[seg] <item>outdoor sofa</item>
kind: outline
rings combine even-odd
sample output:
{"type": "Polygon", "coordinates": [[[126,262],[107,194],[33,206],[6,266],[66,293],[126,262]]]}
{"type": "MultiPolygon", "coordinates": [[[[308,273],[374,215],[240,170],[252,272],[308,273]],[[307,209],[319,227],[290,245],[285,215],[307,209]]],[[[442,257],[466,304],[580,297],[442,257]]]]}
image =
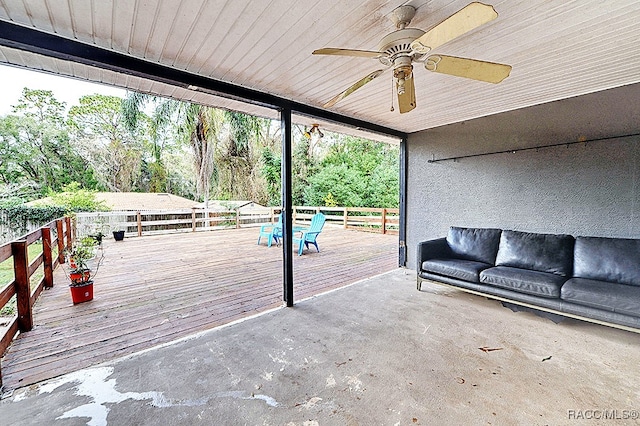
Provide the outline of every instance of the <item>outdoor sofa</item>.
{"type": "Polygon", "coordinates": [[[420,291],[424,279],[434,281],[539,312],[571,317],[640,332],[640,239],[607,238],[533,233],[499,229],[451,227],[446,237],[420,242],[417,251],[417,286],[420,291]]]}

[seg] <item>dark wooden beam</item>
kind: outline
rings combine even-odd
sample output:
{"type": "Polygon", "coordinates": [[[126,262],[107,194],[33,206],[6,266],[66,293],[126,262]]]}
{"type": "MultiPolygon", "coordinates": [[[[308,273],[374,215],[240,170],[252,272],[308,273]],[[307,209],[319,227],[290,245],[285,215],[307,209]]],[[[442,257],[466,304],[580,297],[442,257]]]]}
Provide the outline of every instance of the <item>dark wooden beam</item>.
{"type": "Polygon", "coordinates": [[[399,171],[399,266],[404,267],[406,264],[406,256],[407,252],[406,247],[406,215],[407,173],[408,158],[407,155],[407,138],[405,137],[401,139],[400,146],[399,171]]]}
{"type": "Polygon", "coordinates": [[[282,190],[283,222],[282,236],[283,258],[283,279],[284,293],[283,298],[288,308],[294,306],[293,285],[293,270],[292,239],[293,235],[292,231],[293,217],[292,193],[292,114],[290,109],[283,109],[281,114],[282,153],[281,180],[282,190]]]}

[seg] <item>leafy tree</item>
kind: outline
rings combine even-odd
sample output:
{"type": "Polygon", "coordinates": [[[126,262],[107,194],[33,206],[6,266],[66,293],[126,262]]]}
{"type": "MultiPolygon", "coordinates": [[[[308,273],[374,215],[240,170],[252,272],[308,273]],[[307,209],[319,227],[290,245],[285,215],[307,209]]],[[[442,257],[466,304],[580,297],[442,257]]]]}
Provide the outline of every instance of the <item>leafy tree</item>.
{"type": "Polygon", "coordinates": [[[131,191],[135,189],[141,171],[142,153],[142,142],[127,130],[121,108],[122,99],[117,97],[95,94],[81,97],[78,105],[71,107],[68,116],[68,124],[73,130],[83,153],[95,170],[102,186],[112,191],[119,192],[131,191]]]}
{"type": "Polygon", "coordinates": [[[398,207],[398,164],[399,152],[398,147],[386,144],[344,135],[333,135],[334,141],[330,145],[327,153],[322,161],[318,171],[309,180],[304,192],[304,203],[312,205],[329,205],[333,204],[345,206],[380,207],[398,207]]]}
{"type": "Polygon", "coordinates": [[[109,207],[102,201],[98,201],[95,197],[95,191],[87,190],[82,188],[76,181],[64,186],[60,192],[50,191],[47,198],[33,202],[32,205],[40,207],[49,206],[55,206],[64,208],[66,214],[77,212],[108,211],[109,207]]]}
{"type": "Polygon", "coordinates": [[[126,97],[122,102],[122,113],[127,129],[134,135],[144,134],[144,152],[142,168],[143,180],[140,185],[142,189],[151,192],[170,192],[172,182],[183,183],[173,186],[181,189],[172,192],[181,195],[192,196],[194,192],[191,183],[180,182],[184,176],[179,172],[182,166],[179,157],[174,157],[172,162],[166,161],[180,146],[179,125],[178,120],[182,115],[188,104],[182,102],[135,92],[128,92],[126,97]],[[144,109],[150,103],[153,107],[151,117],[147,115],[144,109]]]}
{"type": "Polygon", "coordinates": [[[218,177],[215,195],[222,199],[249,199],[268,204],[270,198],[268,185],[265,176],[260,173],[260,162],[263,152],[259,147],[266,147],[271,151],[278,133],[271,120],[261,118],[237,112],[225,111],[224,116],[225,129],[224,136],[219,140],[214,159],[218,169],[218,177]]]}
{"type": "Polygon", "coordinates": [[[208,204],[211,182],[217,175],[217,171],[213,162],[213,154],[215,149],[216,141],[221,126],[219,118],[222,111],[195,104],[177,101],[138,93],[130,92],[122,105],[122,112],[129,130],[133,132],[137,129],[141,119],[147,119],[150,138],[155,165],[147,164],[149,172],[149,182],[158,181],[157,187],[169,187],[170,177],[161,178],[170,174],[164,163],[166,135],[170,135],[181,145],[190,147],[191,165],[195,172],[191,179],[194,185],[196,197],[202,199],[208,204]],[[153,107],[152,117],[147,117],[143,110],[149,104],[153,107]]]}
{"type": "Polygon", "coordinates": [[[281,205],[281,160],[280,156],[275,155],[271,148],[265,146],[262,151],[262,165],[261,172],[266,182],[268,198],[266,205],[273,206],[277,206],[281,205]]]}
{"type": "Polygon", "coordinates": [[[351,168],[344,164],[337,165],[331,164],[322,168],[315,174],[309,178],[309,184],[304,190],[305,205],[325,205],[325,200],[331,200],[331,204],[342,206],[363,206],[363,194],[366,188],[366,184],[358,170],[351,168]]]}
{"type": "Polygon", "coordinates": [[[86,162],[73,146],[64,122],[64,104],[56,100],[51,91],[24,89],[21,97],[13,109],[14,114],[0,117],[0,152],[2,156],[0,160],[0,178],[4,184],[32,187],[37,193],[44,194],[48,188],[58,190],[64,185],[74,180],[78,181],[89,187],[94,187],[96,182],[92,172],[86,162]]]}
{"type": "MultiPolygon", "coordinates": [[[[0,199],[46,194],[49,189],[55,194],[63,193],[63,187],[74,181],[82,188],[118,191],[145,191],[170,192],[207,201],[211,197],[222,199],[250,199],[269,205],[280,205],[281,167],[280,125],[270,120],[199,105],[129,92],[127,99],[100,95],[83,96],[66,117],[64,104],[56,101],[51,92],[25,90],[12,115],[0,117],[0,199]]],[[[398,147],[328,132],[323,139],[305,136],[300,127],[295,126],[292,162],[293,186],[293,203],[298,204],[386,207],[398,205],[398,147]]]]}
{"type": "Polygon", "coordinates": [[[296,141],[293,147],[292,158],[292,201],[294,205],[304,205],[306,201],[305,191],[311,183],[310,178],[316,173],[318,161],[314,154],[313,144],[311,139],[303,136],[296,141]]]}

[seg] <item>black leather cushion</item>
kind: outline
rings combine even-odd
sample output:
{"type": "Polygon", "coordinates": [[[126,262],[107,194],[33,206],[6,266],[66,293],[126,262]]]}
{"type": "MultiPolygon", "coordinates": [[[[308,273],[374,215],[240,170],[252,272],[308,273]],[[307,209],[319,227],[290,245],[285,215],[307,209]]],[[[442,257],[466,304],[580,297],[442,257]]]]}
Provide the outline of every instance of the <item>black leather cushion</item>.
{"type": "Polygon", "coordinates": [[[572,278],[565,283],[561,290],[561,299],[578,304],[606,310],[640,317],[640,286],[635,286],[581,278],[572,278]]]}
{"type": "Polygon", "coordinates": [[[640,239],[605,238],[599,237],[576,237],[575,254],[574,277],[615,282],[636,286],[640,286],[640,239]]]}
{"type": "Polygon", "coordinates": [[[566,278],[555,274],[529,270],[502,266],[488,268],[480,273],[480,282],[533,295],[549,298],[556,298],[560,297],[560,290],[566,278]]]}
{"type": "Polygon", "coordinates": [[[501,229],[479,228],[472,228],[450,227],[446,240],[454,256],[458,258],[463,259],[486,263],[493,265],[495,261],[500,239],[501,229]]]}
{"type": "Polygon", "coordinates": [[[486,263],[467,260],[453,259],[433,259],[422,262],[422,270],[436,274],[451,277],[470,282],[479,282],[479,274],[482,270],[493,266],[486,263]]]}
{"type": "Polygon", "coordinates": [[[506,266],[550,273],[565,277],[572,274],[574,239],[571,235],[563,235],[530,233],[506,230],[502,232],[496,260],[496,266],[506,266]]]}

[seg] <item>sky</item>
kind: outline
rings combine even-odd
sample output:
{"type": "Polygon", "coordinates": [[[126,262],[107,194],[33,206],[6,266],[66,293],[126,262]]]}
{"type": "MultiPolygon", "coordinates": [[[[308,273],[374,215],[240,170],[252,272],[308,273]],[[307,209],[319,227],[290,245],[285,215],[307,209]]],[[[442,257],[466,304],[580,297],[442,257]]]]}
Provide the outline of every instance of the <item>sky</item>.
{"type": "Polygon", "coordinates": [[[125,90],[110,86],[92,83],[74,79],[66,78],[44,73],[26,70],[19,68],[4,65],[0,65],[0,117],[12,112],[12,105],[15,105],[21,96],[23,88],[49,90],[53,92],[56,99],[66,103],[67,108],[77,104],[79,98],[85,95],[96,93],[121,97],[125,96],[125,90]]]}

